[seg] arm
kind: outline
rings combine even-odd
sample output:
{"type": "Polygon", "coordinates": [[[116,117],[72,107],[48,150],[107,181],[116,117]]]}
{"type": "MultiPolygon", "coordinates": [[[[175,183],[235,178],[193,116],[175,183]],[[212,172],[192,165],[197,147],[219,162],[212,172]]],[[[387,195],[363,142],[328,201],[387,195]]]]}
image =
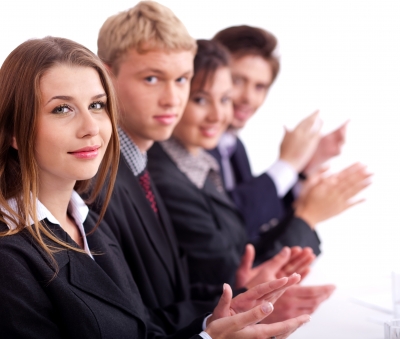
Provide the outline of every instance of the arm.
{"type": "Polygon", "coordinates": [[[2,338],[24,338],[51,339],[62,338],[58,324],[54,320],[57,316],[51,302],[42,288],[32,273],[32,268],[8,254],[3,252],[1,255],[0,266],[0,298],[1,302],[0,313],[0,331],[2,338]]]}

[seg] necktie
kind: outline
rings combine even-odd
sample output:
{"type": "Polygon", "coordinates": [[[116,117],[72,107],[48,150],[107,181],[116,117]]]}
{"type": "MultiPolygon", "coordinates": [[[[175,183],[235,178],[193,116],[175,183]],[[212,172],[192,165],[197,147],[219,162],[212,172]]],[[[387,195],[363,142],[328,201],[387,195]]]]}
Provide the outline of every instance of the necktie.
{"type": "Polygon", "coordinates": [[[158,210],[154,194],[151,188],[150,177],[149,173],[146,168],[143,173],[139,176],[139,182],[144,192],[146,197],[149,202],[151,207],[156,215],[158,216],[158,210]]]}

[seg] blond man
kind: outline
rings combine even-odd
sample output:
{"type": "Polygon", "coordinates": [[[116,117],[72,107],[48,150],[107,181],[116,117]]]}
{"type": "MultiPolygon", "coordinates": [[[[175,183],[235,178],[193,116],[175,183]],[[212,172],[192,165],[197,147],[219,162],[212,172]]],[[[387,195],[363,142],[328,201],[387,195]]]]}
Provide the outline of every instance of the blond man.
{"type": "MultiPolygon", "coordinates": [[[[120,112],[119,133],[121,144],[121,158],[114,190],[105,218],[121,246],[144,303],[154,316],[155,321],[169,335],[191,323],[187,336],[200,332],[208,324],[222,327],[227,338],[233,336],[233,328],[225,328],[214,320],[223,314],[214,310],[213,315],[206,319],[201,315],[212,310],[216,304],[216,297],[222,293],[222,286],[190,286],[185,260],[178,247],[173,228],[163,203],[146,169],[147,161],[146,151],[152,146],[153,142],[168,139],[182,114],[188,99],[191,79],[193,74],[193,60],[198,46],[179,19],[167,8],[155,2],[145,0],[132,8],[107,19],[100,31],[98,41],[98,55],[110,71],[119,101],[120,112]]],[[[264,337],[272,336],[281,331],[289,334],[308,318],[300,317],[273,326],[261,325],[255,327],[264,337]]],[[[251,290],[235,298],[227,304],[235,313],[254,307],[255,295],[251,290]]],[[[287,255],[279,257],[272,263],[279,268],[291,258],[287,255]]],[[[289,286],[296,279],[292,277],[288,281],[289,286]]],[[[272,297],[258,298],[258,303],[264,299],[268,300],[272,297]]],[[[206,338],[209,332],[200,334],[206,338]]]]}

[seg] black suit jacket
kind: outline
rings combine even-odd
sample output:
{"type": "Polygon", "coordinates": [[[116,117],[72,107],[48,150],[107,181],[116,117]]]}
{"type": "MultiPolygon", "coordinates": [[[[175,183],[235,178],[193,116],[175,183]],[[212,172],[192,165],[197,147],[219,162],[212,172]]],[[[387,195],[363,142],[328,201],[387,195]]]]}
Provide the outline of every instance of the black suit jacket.
{"type": "MultiPolygon", "coordinates": [[[[146,198],[137,178],[133,174],[121,154],[117,177],[111,199],[104,217],[118,241],[123,251],[126,260],[137,285],[144,303],[160,320],[159,325],[169,334],[186,326],[199,316],[212,311],[222,291],[222,287],[198,285],[191,287],[189,281],[186,261],[183,254],[179,251],[174,230],[166,210],[156,188],[152,185],[159,212],[159,219],[155,214],[146,198]]],[[[202,318],[199,318],[194,334],[201,331],[202,318]]],[[[101,201],[90,207],[97,210],[102,206],[101,201]]]]}
{"type": "Polygon", "coordinates": [[[191,282],[215,283],[219,284],[228,283],[234,285],[236,270],[240,263],[247,240],[243,222],[236,208],[227,195],[219,192],[208,177],[203,189],[199,189],[179,170],[175,164],[157,142],[148,152],[149,162],[148,167],[154,181],[164,201],[174,225],[180,246],[188,255],[188,260],[191,282]]]}
{"type": "MultiPolygon", "coordinates": [[[[98,229],[87,237],[89,247],[94,254],[95,261],[86,254],[70,250],[63,250],[54,254],[58,270],[56,276],[54,263],[26,230],[11,236],[0,238],[0,298],[1,302],[0,313],[0,338],[38,338],[42,339],[69,338],[73,339],[112,338],[149,338],[156,339],[167,338],[162,329],[152,322],[143,304],[134,281],[124,260],[121,249],[104,222],[98,229]]],[[[77,246],[62,228],[47,221],[48,228],[60,239],[77,246]]],[[[91,213],[85,222],[85,229],[88,233],[94,226],[98,217],[91,213]]],[[[175,334],[172,338],[189,338],[193,329],[186,330],[175,334]]],[[[47,244],[59,246],[46,237],[47,244]]],[[[7,227],[0,223],[0,230],[5,231],[7,227]]],[[[199,335],[194,335],[191,339],[200,339],[199,335]]]]}
{"type": "MultiPolygon", "coordinates": [[[[293,200],[291,192],[282,200],[278,197],[275,185],[271,178],[265,173],[255,178],[252,174],[248,157],[244,146],[239,138],[237,142],[237,147],[230,159],[236,182],[236,187],[229,194],[245,220],[247,232],[251,240],[261,249],[267,240],[271,249],[268,253],[264,253],[263,259],[267,259],[279,252],[283,246],[292,246],[311,247],[317,256],[320,252],[320,241],[316,232],[311,229],[304,221],[298,218],[293,218],[293,211],[291,207],[293,200]]],[[[208,152],[216,158],[221,167],[221,155],[217,148],[208,152]]]]}

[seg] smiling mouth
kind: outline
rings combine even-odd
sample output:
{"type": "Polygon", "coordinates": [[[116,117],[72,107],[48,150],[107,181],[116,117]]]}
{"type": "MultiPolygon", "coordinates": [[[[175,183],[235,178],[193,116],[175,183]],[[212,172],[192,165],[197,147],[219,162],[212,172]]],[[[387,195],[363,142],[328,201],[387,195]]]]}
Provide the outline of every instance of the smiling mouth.
{"type": "Polygon", "coordinates": [[[80,159],[92,159],[96,157],[97,157],[100,146],[96,146],[91,146],[85,147],[75,151],[69,152],[68,153],[80,159]]]}
{"type": "Polygon", "coordinates": [[[213,127],[200,128],[201,131],[204,136],[209,137],[215,137],[220,131],[220,127],[218,126],[211,126],[213,127]]]}

